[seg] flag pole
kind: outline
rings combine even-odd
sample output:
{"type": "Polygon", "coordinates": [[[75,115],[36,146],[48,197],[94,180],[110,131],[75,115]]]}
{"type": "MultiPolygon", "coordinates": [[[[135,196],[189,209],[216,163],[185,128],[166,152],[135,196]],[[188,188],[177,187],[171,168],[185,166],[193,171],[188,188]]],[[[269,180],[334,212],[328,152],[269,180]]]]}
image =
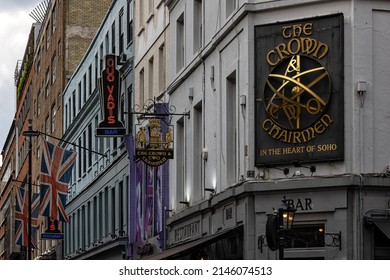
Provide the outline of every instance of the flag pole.
{"type": "Polygon", "coordinates": [[[32,130],[32,119],[29,119],[28,130],[22,133],[25,137],[29,137],[28,152],[29,152],[28,161],[28,193],[27,191],[28,199],[28,246],[27,259],[31,261],[32,241],[32,212],[31,208],[32,200],[32,139],[33,135],[35,137],[39,135],[37,132],[32,130]]]}

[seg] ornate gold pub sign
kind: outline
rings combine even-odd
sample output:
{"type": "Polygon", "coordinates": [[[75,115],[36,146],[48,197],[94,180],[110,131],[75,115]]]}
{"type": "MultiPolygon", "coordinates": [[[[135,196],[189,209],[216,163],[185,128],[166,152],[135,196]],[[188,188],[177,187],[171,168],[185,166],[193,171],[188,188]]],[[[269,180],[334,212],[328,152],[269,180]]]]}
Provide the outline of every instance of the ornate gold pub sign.
{"type": "Polygon", "coordinates": [[[152,166],[158,166],[163,164],[169,159],[173,159],[173,126],[167,126],[163,130],[163,126],[161,124],[161,119],[153,118],[148,120],[148,124],[143,126],[139,125],[136,126],[136,158],[142,160],[146,164],[152,166]]]}

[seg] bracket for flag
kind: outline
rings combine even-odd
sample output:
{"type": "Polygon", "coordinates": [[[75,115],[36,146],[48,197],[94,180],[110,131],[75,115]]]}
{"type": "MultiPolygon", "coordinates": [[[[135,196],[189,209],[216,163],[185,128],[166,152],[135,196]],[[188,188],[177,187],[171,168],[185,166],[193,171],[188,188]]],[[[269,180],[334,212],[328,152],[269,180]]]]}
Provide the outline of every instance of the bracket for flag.
{"type": "Polygon", "coordinates": [[[49,134],[39,131],[35,131],[37,134],[38,135],[42,134],[43,135],[60,141],[61,142],[78,147],[82,149],[99,155],[103,157],[107,157],[107,155],[105,154],[100,153],[91,149],[85,147],[72,142],[67,141],[49,134]]]}

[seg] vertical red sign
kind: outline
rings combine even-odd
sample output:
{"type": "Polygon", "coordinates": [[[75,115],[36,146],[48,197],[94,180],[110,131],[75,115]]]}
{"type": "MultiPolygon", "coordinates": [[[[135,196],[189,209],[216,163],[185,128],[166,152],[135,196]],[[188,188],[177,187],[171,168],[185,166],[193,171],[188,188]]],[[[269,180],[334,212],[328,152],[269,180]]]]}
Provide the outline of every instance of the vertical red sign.
{"type": "Polygon", "coordinates": [[[120,136],[124,135],[125,130],[123,124],[119,119],[120,97],[120,89],[119,72],[116,68],[116,56],[112,54],[108,54],[105,58],[105,69],[103,69],[101,73],[100,84],[101,104],[102,106],[103,120],[99,123],[99,127],[97,129],[97,136],[120,136]]]}

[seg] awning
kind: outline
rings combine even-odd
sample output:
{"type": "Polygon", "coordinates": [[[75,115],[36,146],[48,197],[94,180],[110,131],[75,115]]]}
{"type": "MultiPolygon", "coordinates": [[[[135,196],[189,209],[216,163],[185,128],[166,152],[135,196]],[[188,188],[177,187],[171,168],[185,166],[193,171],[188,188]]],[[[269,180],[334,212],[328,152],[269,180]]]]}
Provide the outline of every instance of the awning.
{"type": "Polygon", "coordinates": [[[390,239],[390,220],[385,220],[373,219],[372,221],[378,228],[379,229],[390,239]]]}
{"type": "Polygon", "coordinates": [[[206,245],[223,236],[223,235],[227,235],[233,232],[242,227],[243,226],[237,226],[239,227],[232,228],[218,232],[214,234],[198,239],[184,244],[173,247],[154,255],[146,257],[147,258],[142,258],[142,260],[162,260],[177,254],[180,253],[187,251],[190,249],[195,249],[195,247],[202,246],[206,245]]]}

